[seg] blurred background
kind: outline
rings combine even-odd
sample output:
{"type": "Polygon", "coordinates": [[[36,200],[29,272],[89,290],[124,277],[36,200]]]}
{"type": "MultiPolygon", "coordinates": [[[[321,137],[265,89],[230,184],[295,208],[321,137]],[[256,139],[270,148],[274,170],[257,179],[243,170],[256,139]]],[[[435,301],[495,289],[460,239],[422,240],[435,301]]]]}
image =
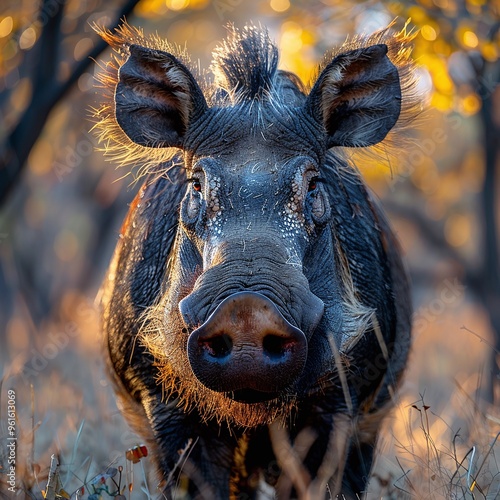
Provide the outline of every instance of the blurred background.
{"type": "Polygon", "coordinates": [[[120,225],[137,188],[133,169],[117,169],[105,159],[91,131],[90,109],[101,101],[94,77],[98,69],[95,61],[109,60],[109,52],[90,27],[94,23],[112,28],[122,19],[186,47],[194,60],[207,69],[214,46],[225,36],[228,22],[242,27],[248,20],[266,25],[280,48],[280,67],[295,72],[307,83],[325,51],[343,42],[348,34],[371,33],[397,19],[395,29],[417,29],[414,54],[426,107],[403,149],[387,159],[352,152],[354,160],[386,208],[403,247],[414,286],[414,341],[410,364],[397,409],[380,441],[380,452],[371,486],[372,498],[438,498],[455,488],[466,498],[497,498],[500,487],[498,463],[500,448],[494,438],[500,430],[499,412],[500,292],[499,218],[500,120],[500,0],[420,0],[411,1],[287,0],[3,0],[0,7],[0,376],[0,495],[6,495],[6,391],[16,390],[18,446],[17,480],[21,497],[40,498],[47,481],[51,453],[59,458],[61,485],[73,497],[85,482],[85,496],[94,491],[103,497],[117,490],[110,478],[98,476],[110,465],[125,467],[120,486],[134,482],[133,497],[145,498],[156,490],[154,478],[147,481],[147,458],[135,465],[125,459],[125,451],[139,443],[118,412],[102,366],[99,315],[95,299],[116,242],[120,225]]]}

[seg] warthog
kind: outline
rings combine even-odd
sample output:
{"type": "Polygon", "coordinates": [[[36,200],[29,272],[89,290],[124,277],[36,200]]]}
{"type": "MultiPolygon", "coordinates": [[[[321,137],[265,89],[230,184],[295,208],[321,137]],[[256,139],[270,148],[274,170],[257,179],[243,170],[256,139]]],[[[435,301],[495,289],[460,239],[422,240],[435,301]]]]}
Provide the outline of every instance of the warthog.
{"type": "Polygon", "coordinates": [[[110,370],[122,412],[151,447],[161,479],[161,490],[169,499],[181,485],[191,498],[257,498],[262,491],[280,498],[317,498],[362,495],[369,477],[378,430],[391,404],[409,353],[411,310],[407,278],[399,256],[399,247],[380,208],[347,158],[344,148],[367,147],[380,143],[392,129],[408,122],[419,107],[407,35],[384,30],[369,37],[352,39],[327,56],[312,87],[308,90],[296,75],[277,69],[278,51],[263,28],[231,29],[227,39],[213,52],[213,78],[196,76],[186,56],[158,37],[148,37],[126,24],[114,32],[100,31],[117,53],[101,79],[113,100],[97,111],[101,138],[117,161],[145,164],[147,177],[129,210],[103,291],[104,329],[110,370]]]}

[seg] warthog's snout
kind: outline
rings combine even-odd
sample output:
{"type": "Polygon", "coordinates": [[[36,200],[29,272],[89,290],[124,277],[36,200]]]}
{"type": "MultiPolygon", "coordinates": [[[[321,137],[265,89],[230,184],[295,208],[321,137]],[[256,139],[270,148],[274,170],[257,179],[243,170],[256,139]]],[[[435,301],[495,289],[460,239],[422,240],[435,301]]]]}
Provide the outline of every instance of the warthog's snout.
{"type": "Polygon", "coordinates": [[[289,323],[270,300],[261,294],[253,292],[241,292],[230,295],[222,302],[203,325],[192,332],[188,340],[188,358],[195,376],[207,387],[218,392],[232,392],[235,399],[249,403],[271,399],[297,379],[302,372],[307,358],[307,341],[303,332],[289,323]]]}

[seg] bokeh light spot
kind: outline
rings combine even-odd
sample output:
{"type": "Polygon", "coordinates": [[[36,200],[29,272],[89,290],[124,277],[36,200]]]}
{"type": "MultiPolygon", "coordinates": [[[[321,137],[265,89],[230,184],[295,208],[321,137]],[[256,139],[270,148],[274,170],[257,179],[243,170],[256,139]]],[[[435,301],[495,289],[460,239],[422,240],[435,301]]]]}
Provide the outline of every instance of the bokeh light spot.
{"type": "Polygon", "coordinates": [[[30,27],[23,31],[19,40],[19,44],[20,48],[24,50],[28,50],[32,48],[36,41],[36,32],[34,28],[30,27]]]}
{"type": "Polygon", "coordinates": [[[421,28],[421,33],[423,38],[428,41],[432,41],[436,40],[437,36],[436,30],[431,26],[427,24],[421,28]]]}
{"type": "Polygon", "coordinates": [[[12,32],[13,26],[13,18],[10,16],[6,16],[0,23],[0,38],[6,37],[7,36],[12,32]]]}
{"type": "Polygon", "coordinates": [[[472,48],[476,48],[479,44],[479,41],[477,35],[473,32],[469,30],[468,30],[463,33],[462,39],[463,43],[466,47],[472,48]]]}
{"type": "Polygon", "coordinates": [[[477,113],[481,108],[481,101],[476,94],[472,93],[463,98],[461,102],[461,111],[466,115],[473,115],[477,113]]]}
{"type": "Polygon", "coordinates": [[[189,0],[166,0],[166,6],[170,9],[176,11],[178,11],[186,8],[189,4],[189,0]]]}
{"type": "Polygon", "coordinates": [[[283,24],[281,39],[281,45],[283,53],[294,53],[299,51],[302,47],[303,43],[301,37],[303,29],[296,23],[291,21],[283,24]]]}
{"type": "Polygon", "coordinates": [[[84,38],[80,40],[79,40],[74,49],[74,56],[75,60],[79,61],[86,57],[87,55],[94,46],[94,44],[91,38],[84,38]]]}
{"type": "Polygon", "coordinates": [[[486,60],[490,62],[495,62],[498,58],[498,45],[492,42],[488,42],[484,44],[483,44],[481,48],[481,53],[486,60]]]}
{"type": "Polygon", "coordinates": [[[277,12],[284,12],[289,9],[290,5],[290,4],[289,0],[271,0],[270,5],[273,10],[277,12]]]}

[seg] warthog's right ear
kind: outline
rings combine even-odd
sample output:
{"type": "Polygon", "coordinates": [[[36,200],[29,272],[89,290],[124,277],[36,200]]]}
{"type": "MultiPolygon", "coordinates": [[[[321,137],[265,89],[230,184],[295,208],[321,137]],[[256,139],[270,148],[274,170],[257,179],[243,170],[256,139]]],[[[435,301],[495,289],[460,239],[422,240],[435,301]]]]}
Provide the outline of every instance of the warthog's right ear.
{"type": "Polygon", "coordinates": [[[119,77],[115,93],[115,106],[116,120],[124,132],[134,143],[149,147],[182,147],[185,134],[190,124],[207,109],[207,104],[200,88],[190,71],[178,60],[169,53],[132,44],[129,49],[130,54],[127,60],[119,69],[119,77]]]}
{"type": "Polygon", "coordinates": [[[353,147],[371,146],[383,140],[397,121],[400,114],[402,95],[398,71],[387,55],[388,47],[383,43],[353,50],[338,55],[324,68],[309,95],[306,104],[307,111],[315,117],[317,121],[323,124],[326,134],[327,148],[336,146],[353,147]]]}

